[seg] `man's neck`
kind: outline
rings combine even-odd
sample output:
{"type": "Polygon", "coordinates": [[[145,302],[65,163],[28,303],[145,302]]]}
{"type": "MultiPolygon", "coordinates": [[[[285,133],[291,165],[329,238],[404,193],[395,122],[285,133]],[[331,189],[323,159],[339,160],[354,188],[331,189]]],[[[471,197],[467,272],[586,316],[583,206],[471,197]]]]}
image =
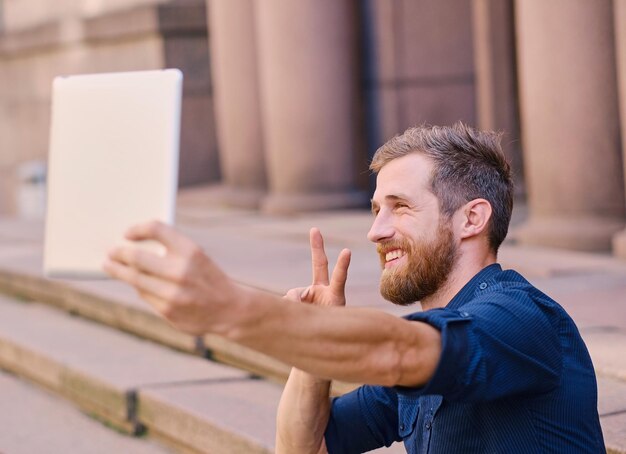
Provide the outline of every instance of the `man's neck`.
{"type": "Polygon", "coordinates": [[[478,273],[487,266],[496,262],[496,256],[492,254],[488,254],[479,260],[463,260],[463,255],[459,258],[448,278],[442,287],[435,293],[424,299],[420,302],[423,310],[445,307],[460,290],[478,273]]]}

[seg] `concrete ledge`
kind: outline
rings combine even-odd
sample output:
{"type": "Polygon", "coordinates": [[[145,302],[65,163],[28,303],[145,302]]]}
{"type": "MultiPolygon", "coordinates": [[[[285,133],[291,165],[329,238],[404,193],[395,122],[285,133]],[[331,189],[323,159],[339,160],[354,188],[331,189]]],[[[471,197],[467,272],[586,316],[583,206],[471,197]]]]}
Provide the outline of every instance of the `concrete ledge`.
{"type": "Polygon", "coordinates": [[[125,392],[113,389],[95,379],[69,369],[61,363],[39,352],[32,351],[5,338],[0,338],[0,367],[37,383],[72,401],[87,413],[113,426],[126,433],[135,434],[140,431],[141,426],[134,421],[128,419],[128,406],[125,392]]]}
{"type": "Polygon", "coordinates": [[[608,454],[626,454],[626,382],[609,378],[605,378],[599,377],[598,381],[599,395],[598,411],[606,445],[608,454]]]}
{"type": "Polygon", "coordinates": [[[41,254],[26,248],[24,253],[9,254],[5,259],[0,256],[0,291],[23,299],[37,301],[51,305],[65,311],[165,345],[179,350],[198,355],[211,357],[218,361],[233,365],[259,375],[268,377],[279,382],[285,382],[290,367],[272,358],[215,336],[207,336],[202,339],[175,330],[138,298],[133,290],[122,284],[111,281],[67,281],[46,279],[41,274],[41,254]]]}
{"type": "Polygon", "coordinates": [[[520,242],[526,244],[562,248],[570,250],[595,252],[602,251],[611,252],[613,236],[625,226],[621,218],[601,217],[589,217],[573,216],[569,218],[565,217],[550,217],[544,218],[531,216],[527,222],[513,231],[511,236],[520,242]]]}
{"type": "MultiPolygon", "coordinates": [[[[116,293],[110,289],[117,283],[105,282],[86,282],[69,284],[63,281],[52,280],[9,270],[0,267],[0,291],[24,299],[46,303],[72,314],[81,316],[94,321],[185,352],[210,358],[222,363],[239,368],[281,384],[285,383],[290,370],[289,366],[271,357],[213,335],[207,335],[201,338],[190,336],[174,329],[142,303],[134,304],[129,303],[128,298],[135,294],[129,291],[116,293]]],[[[335,382],[333,386],[333,395],[340,395],[352,390],[359,385],[354,384],[335,382]]]]}
{"type": "Polygon", "coordinates": [[[608,416],[602,419],[602,426],[608,454],[626,454],[626,412],[624,412],[619,414],[608,416]]]}
{"type": "Polygon", "coordinates": [[[73,405],[62,398],[50,393],[12,375],[0,371],[0,387],[3,391],[0,395],[0,425],[2,432],[0,439],[0,452],[7,453],[81,453],[100,454],[121,453],[144,454],[173,454],[169,450],[146,438],[138,439],[114,431],[80,411],[73,405]]]}
{"type": "Polygon", "coordinates": [[[136,418],[136,397],[138,389],[165,385],[204,382],[247,379],[248,375],[241,371],[216,364],[206,360],[165,349],[154,344],[83,320],[72,317],[36,303],[18,303],[2,297],[0,301],[0,367],[39,383],[74,402],[86,411],[127,432],[137,433],[144,424],[136,418]]]}
{"type": "MultiPolygon", "coordinates": [[[[598,375],[605,377],[610,377],[621,380],[626,384],[626,333],[615,330],[605,330],[600,329],[583,331],[582,334],[593,360],[595,370],[598,375]]],[[[626,385],[624,388],[625,400],[626,398],[626,385]]],[[[626,403],[624,409],[626,411],[626,403]]]]}
{"type": "Polygon", "coordinates": [[[228,341],[220,337],[212,335],[207,335],[202,338],[209,357],[219,362],[240,368],[269,379],[279,383],[284,383],[288,377],[291,367],[269,356],[228,341]]]}
{"type": "Polygon", "coordinates": [[[141,389],[139,395],[138,418],[148,426],[153,434],[166,443],[178,449],[183,448],[190,452],[208,453],[251,454],[269,454],[273,452],[275,432],[275,421],[277,408],[282,388],[260,380],[232,381],[219,383],[160,387],[156,389],[141,389]],[[239,433],[245,430],[246,437],[242,438],[239,433]]]}
{"type": "Polygon", "coordinates": [[[207,336],[200,338],[185,334],[173,328],[160,317],[127,286],[116,281],[68,281],[47,279],[41,273],[42,256],[39,246],[28,245],[0,255],[0,292],[12,295],[25,300],[32,300],[48,304],[62,310],[179,350],[201,356],[206,356],[282,383],[286,380],[290,367],[270,357],[215,336],[207,336]]]}
{"type": "Polygon", "coordinates": [[[24,299],[38,301],[51,305],[68,312],[155,341],[179,350],[199,354],[197,339],[174,329],[156,315],[146,310],[141,309],[103,297],[91,292],[78,289],[62,281],[56,281],[12,271],[2,268],[0,272],[0,291],[24,299]]]}
{"type": "Polygon", "coordinates": [[[260,205],[261,211],[268,214],[288,214],[299,213],[303,211],[314,211],[338,209],[353,208],[362,208],[366,206],[368,198],[366,193],[357,191],[347,191],[343,192],[303,194],[283,193],[270,193],[263,198],[260,205]]]}

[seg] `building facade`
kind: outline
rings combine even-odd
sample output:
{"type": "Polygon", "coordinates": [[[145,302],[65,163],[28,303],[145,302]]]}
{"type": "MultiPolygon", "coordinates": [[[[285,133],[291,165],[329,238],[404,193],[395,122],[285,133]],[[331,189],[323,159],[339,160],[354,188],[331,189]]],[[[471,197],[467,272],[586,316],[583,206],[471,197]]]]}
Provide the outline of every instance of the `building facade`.
{"type": "Polygon", "coordinates": [[[366,169],[371,155],[384,141],[414,124],[448,124],[461,120],[477,127],[504,131],[503,146],[514,167],[518,199],[528,204],[529,218],[514,235],[519,242],[591,251],[609,251],[626,258],[624,159],[626,120],[626,0],[296,0],[152,0],[0,0],[0,211],[7,214],[19,211],[20,166],[46,157],[51,79],[60,74],[180,67],[185,74],[180,186],[208,184],[207,203],[244,207],[275,213],[367,206],[373,182],[366,169]]]}

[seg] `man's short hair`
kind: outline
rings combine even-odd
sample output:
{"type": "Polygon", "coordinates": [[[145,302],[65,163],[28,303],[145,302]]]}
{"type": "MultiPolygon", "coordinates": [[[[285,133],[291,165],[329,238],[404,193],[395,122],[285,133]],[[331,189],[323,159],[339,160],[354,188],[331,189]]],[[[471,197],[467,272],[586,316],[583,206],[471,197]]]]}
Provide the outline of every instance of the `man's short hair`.
{"type": "Polygon", "coordinates": [[[488,227],[488,239],[490,248],[496,253],[507,234],[512,211],[514,187],[512,177],[511,168],[500,146],[501,133],[479,131],[459,122],[450,126],[420,126],[407,129],[403,134],[395,136],[377,150],[369,168],[377,174],[387,162],[412,153],[419,153],[433,160],[434,168],[431,180],[431,191],[438,198],[441,212],[448,219],[465,203],[478,198],[486,199],[492,206],[492,214],[488,227]]]}

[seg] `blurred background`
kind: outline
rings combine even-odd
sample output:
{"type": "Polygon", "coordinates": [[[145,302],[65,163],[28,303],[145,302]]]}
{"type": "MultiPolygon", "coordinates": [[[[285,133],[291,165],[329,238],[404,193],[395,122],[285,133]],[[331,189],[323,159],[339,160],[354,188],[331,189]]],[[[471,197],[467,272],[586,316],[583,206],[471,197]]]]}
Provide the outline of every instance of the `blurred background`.
{"type": "Polygon", "coordinates": [[[511,236],[519,242],[626,256],[626,220],[622,133],[626,127],[626,1],[612,0],[168,0],[0,0],[0,216],[41,217],[43,212],[52,79],[57,75],[180,67],[185,76],[180,175],[180,189],[206,185],[206,203],[251,209],[273,214],[367,206],[374,182],[366,167],[375,150],[390,137],[417,123],[448,124],[460,120],[481,128],[504,131],[503,145],[515,169],[517,203],[527,214],[511,236]]]}

